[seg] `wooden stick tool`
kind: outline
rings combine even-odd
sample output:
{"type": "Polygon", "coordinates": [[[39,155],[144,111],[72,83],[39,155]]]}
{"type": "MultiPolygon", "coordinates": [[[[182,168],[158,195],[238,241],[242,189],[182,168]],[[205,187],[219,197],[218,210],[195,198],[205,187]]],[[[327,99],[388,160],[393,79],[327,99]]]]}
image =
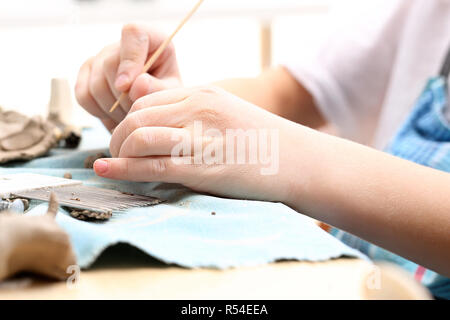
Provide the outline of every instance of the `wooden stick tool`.
{"type": "MultiPolygon", "coordinates": [[[[199,0],[196,4],[191,10],[184,18],[179,24],[172,34],[163,42],[149,59],[144,66],[142,73],[148,72],[151,67],[170,43],[174,37],[178,32],[192,16],[197,10],[200,6],[204,0],[199,0]]],[[[120,95],[118,99],[111,108],[109,112],[113,112],[119,105],[121,101],[125,98],[126,94],[125,92],[120,95]]]]}

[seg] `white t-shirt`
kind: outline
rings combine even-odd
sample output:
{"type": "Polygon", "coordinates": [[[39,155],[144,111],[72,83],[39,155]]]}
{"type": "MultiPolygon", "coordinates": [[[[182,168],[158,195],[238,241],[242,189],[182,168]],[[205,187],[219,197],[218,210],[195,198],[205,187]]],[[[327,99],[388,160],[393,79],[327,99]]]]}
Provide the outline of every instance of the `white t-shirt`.
{"type": "Polygon", "coordinates": [[[363,0],[364,10],[354,12],[354,19],[344,21],[331,38],[325,43],[312,61],[300,61],[284,64],[296,78],[313,96],[319,108],[325,117],[339,128],[341,136],[382,149],[389,141],[410,111],[429,78],[438,75],[450,45],[450,0],[363,0]]]}

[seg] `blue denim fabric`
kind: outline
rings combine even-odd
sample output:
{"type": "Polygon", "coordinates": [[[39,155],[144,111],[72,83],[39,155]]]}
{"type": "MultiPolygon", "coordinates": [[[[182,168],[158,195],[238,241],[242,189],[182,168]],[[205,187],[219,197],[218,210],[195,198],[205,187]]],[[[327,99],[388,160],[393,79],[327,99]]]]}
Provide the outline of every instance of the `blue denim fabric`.
{"type": "MultiPolygon", "coordinates": [[[[60,209],[56,220],[70,236],[77,258],[77,263],[83,268],[88,268],[94,263],[104,250],[119,243],[128,244],[161,261],[191,268],[202,267],[224,268],[251,265],[257,265],[284,259],[315,261],[322,261],[344,256],[368,259],[362,253],[347,246],[321,229],[306,217],[296,212],[283,204],[257,201],[226,199],[195,193],[179,185],[156,183],[137,183],[104,179],[96,176],[92,169],[84,169],[83,162],[86,157],[104,150],[109,141],[109,133],[100,128],[83,131],[83,141],[80,150],[72,151],[54,149],[48,156],[29,161],[0,166],[0,174],[22,173],[26,172],[63,177],[65,172],[70,171],[74,179],[81,180],[86,185],[155,196],[168,201],[160,205],[144,208],[135,208],[122,212],[115,212],[109,221],[102,223],[94,223],[77,220],[69,216],[65,210],[60,209]]],[[[32,202],[32,208],[26,215],[37,215],[45,213],[47,205],[32,202]]],[[[111,258],[122,264],[124,257],[117,254],[111,258]]]]}

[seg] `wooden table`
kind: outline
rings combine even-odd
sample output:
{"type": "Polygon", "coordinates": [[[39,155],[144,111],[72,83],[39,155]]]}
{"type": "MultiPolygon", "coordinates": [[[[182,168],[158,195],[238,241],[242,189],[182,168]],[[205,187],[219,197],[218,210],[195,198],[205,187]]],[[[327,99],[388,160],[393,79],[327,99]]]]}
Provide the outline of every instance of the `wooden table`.
{"type": "Polygon", "coordinates": [[[0,283],[0,300],[5,299],[429,299],[429,293],[411,278],[395,267],[391,266],[374,266],[364,261],[355,259],[339,259],[331,261],[318,263],[300,262],[280,262],[257,267],[247,267],[227,270],[197,269],[192,270],[158,264],[152,266],[144,265],[98,266],[91,270],[81,272],[79,279],[76,283],[52,282],[23,277],[0,283]]]}

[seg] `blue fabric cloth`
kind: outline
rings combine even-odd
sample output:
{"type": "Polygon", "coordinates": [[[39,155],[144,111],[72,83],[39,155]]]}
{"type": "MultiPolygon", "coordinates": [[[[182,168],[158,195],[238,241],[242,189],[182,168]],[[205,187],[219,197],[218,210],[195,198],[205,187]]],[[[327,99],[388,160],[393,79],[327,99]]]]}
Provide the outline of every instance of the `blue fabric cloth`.
{"type": "MultiPolygon", "coordinates": [[[[81,180],[87,185],[113,189],[138,194],[152,195],[168,201],[166,203],[151,207],[134,209],[119,213],[114,213],[112,219],[103,223],[95,223],[76,220],[61,209],[56,220],[69,234],[77,256],[78,264],[84,268],[89,267],[107,247],[120,243],[127,243],[164,262],[192,268],[201,267],[225,268],[249,265],[256,265],[284,259],[319,261],[345,256],[367,259],[362,253],[349,247],[322,230],[304,216],[279,203],[226,199],[194,193],[178,185],[155,183],[136,183],[107,180],[96,176],[91,169],[83,169],[83,162],[87,155],[95,154],[101,150],[91,148],[104,147],[110,141],[107,131],[97,129],[84,131],[82,150],[72,152],[53,150],[48,157],[41,158],[25,163],[18,163],[0,168],[0,174],[29,172],[62,177],[67,170],[72,173],[73,179],[81,180]]],[[[47,204],[33,204],[32,210],[26,214],[36,215],[43,214],[46,210],[47,204]]]]}
{"type": "MultiPolygon", "coordinates": [[[[430,80],[413,110],[392,141],[386,149],[388,153],[423,165],[445,171],[450,173],[450,125],[444,115],[444,109],[448,107],[447,88],[445,78],[439,77],[430,80]]],[[[357,237],[337,229],[333,229],[331,233],[346,244],[368,255],[371,259],[396,263],[416,276],[436,297],[450,299],[450,280],[430,270],[425,269],[415,263],[365,241],[357,237]]]]}

